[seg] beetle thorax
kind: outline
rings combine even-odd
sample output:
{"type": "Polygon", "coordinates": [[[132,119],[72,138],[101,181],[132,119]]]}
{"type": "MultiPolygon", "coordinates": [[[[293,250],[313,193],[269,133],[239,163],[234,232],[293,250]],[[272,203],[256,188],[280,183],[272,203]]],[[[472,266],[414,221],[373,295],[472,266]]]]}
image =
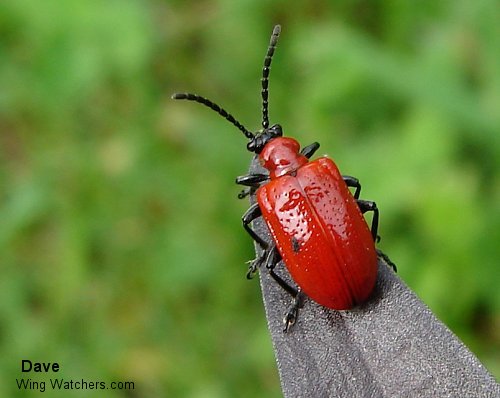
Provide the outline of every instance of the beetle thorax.
{"type": "Polygon", "coordinates": [[[270,178],[273,179],[282,176],[282,175],[294,173],[297,169],[308,162],[307,158],[299,153],[300,145],[296,140],[286,137],[277,137],[267,143],[259,155],[260,163],[270,172],[270,178]]]}

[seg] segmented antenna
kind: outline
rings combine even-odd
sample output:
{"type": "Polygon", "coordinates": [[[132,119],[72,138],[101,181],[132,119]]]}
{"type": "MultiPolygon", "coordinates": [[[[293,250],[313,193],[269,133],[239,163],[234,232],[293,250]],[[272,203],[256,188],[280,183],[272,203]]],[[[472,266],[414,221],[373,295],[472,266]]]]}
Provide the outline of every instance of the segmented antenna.
{"type": "Polygon", "coordinates": [[[276,25],[273,30],[272,34],[266,55],[264,61],[264,65],[262,71],[262,77],[261,81],[262,85],[262,89],[261,93],[262,97],[262,127],[266,130],[269,126],[268,101],[268,88],[270,68],[271,63],[275,48],[281,31],[281,25],[276,25]]]}
{"type": "Polygon", "coordinates": [[[217,112],[219,114],[234,125],[241,131],[243,132],[245,136],[249,139],[253,139],[255,135],[248,130],[230,114],[227,111],[208,99],[198,95],[190,93],[176,93],[172,95],[172,99],[183,99],[197,102],[202,104],[217,112]]]}

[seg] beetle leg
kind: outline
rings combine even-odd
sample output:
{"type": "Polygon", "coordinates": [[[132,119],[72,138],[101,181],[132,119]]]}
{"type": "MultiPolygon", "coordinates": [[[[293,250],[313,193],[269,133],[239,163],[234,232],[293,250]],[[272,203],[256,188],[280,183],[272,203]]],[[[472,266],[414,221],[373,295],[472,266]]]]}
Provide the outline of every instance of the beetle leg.
{"type": "Polygon", "coordinates": [[[303,306],[305,297],[305,294],[299,289],[291,306],[287,312],[283,320],[285,326],[283,331],[286,333],[296,322],[298,317],[299,311],[303,306]]]}
{"type": "Polygon", "coordinates": [[[297,289],[291,286],[284,280],[278,275],[276,274],[274,270],[276,266],[281,260],[281,256],[278,251],[274,244],[269,250],[267,254],[266,261],[266,266],[271,276],[279,285],[281,287],[294,298],[298,293],[297,289]]]}
{"type": "Polygon", "coordinates": [[[347,186],[355,188],[354,198],[357,200],[359,197],[361,190],[361,184],[360,184],[358,179],[354,177],[345,175],[342,177],[347,186]]]}
{"type": "Polygon", "coordinates": [[[236,179],[236,184],[247,186],[249,188],[243,189],[238,195],[238,199],[242,199],[249,195],[253,194],[256,190],[261,184],[263,182],[269,179],[269,176],[265,174],[247,174],[249,175],[238,176],[236,179]]]}
{"type": "Polygon", "coordinates": [[[266,254],[266,252],[264,252],[264,254],[260,256],[255,258],[255,259],[248,262],[249,264],[248,269],[246,274],[246,278],[250,280],[251,279],[252,279],[257,270],[262,263],[266,254]]]}
{"type": "Polygon", "coordinates": [[[320,146],[320,144],[316,142],[313,143],[303,148],[300,152],[302,155],[309,159],[317,150],[320,146]]]}
{"type": "Polygon", "coordinates": [[[376,249],[378,256],[382,258],[389,266],[393,268],[394,272],[397,272],[397,268],[396,264],[394,264],[386,254],[381,251],[382,250],[376,249]]]}
{"type": "Polygon", "coordinates": [[[278,284],[282,288],[294,298],[293,302],[287,311],[283,319],[284,327],[284,332],[288,332],[291,327],[296,323],[300,309],[303,307],[305,295],[300,289],[293,287],[278,275],[275,273],[274,269],[281,259],[281,256],[274,244],[268,251],[266,261],[266,268],[268,269],[271,276],[278,284]]]}
{"type": "Polygon", "coordinates": [[[249,270],[247,274],[247,278],[251,279],[259,266],[265,261],[266,267],[271,273],[277,263],[281,260],[281,256],[277,250],[276,245],[273,243],[271,246],[264,250],[262,254],[255,259],[250,262],[249,270]]]}
{"type": "Polygon", "coordinates": [[[363,200],[358,199],[357,202],[360,209],[363,214],[369,211],[373,211],[373,215],[371,227],[371,231],[374,241],[378,242],[380,239],[377,234],[378,229],[379,215],[379,211],[375,202],[371,201],[363,200]]]}
{"type": "Polygon", "coordinates": [[[250,228],[249,224],[254,220],[262,215],[261,211],[257,202],[256,204],[251,205],[249,209],[245,212],[242,218],[243,227],[254,240],[265,250],[269,247],[268,243],[255,232],[255,231],[250,228]]]}
{"type": "Polygon", "coordinates": [[[236,184],[253,187],[257,187],[260,186],[260,183],[269,179],[269,176],[265,174],[249,174],[247,175],[239,176],[235,179],[236,184]]]}

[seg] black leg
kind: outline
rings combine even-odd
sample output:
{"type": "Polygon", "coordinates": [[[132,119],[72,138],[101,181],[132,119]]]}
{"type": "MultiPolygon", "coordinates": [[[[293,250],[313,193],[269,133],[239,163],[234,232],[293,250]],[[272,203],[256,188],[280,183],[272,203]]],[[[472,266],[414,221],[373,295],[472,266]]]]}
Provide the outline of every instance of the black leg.
{"type": "Polygon", "coordinates": [[[390,259],[386,254],[381,251],[382,250],[377,249],[377,252],[378,256],[382,258],[389,266],[393,268],[394,272],[397,272],[397,267],[390,259]]]}
{"type": "Polygon", "coordinates": [[[265,174],[247,174],[249,175],[238,176],[236,179],[236,184],[247,186],[249,188],[243,189],[238,195],[238,199],[242,199],[249,195],[253,194],[256,190],[261,184],[263,182],[268,180],[269,176],[265,174]]]}
{"type": "Polygon", "coordinates": [[[265,174],[249,174],[247,175],[239,176],[235,179],[236,184],[253,187],[257,187],[260,186],[260,183],[269,179],[269,176],[265,174]]]}
{"type": "Polygon", "coordinates": [[[296,295],[292,304],[288,310],[283,320],[285,326],[283,331],[286,333],[296,322],[298,318],[299,311],[303,306],[305,297],[306,297],[304,293],[299,289],[296,295]]]}
{"type": "Polygon", "coordinates": [[[250,228],[249,224],[254,220],[262,215],[261,211],[257,203],[255,203],[246,211],[242,217],[242,222],[244,228],[253,239],[265,250],[268,248],[269,244],[254,231],[250,228]]]}
{"type": "Polygon", "coordinates": [[[274,244],[269,250],[266,260],[266,266],[271,276],[278,284],[282,288],[294,298],[297,294],[297,289],[293,287],[284,280],[278,275],[276,274],[274,270],[276,266],[281,260],[281,256],[278,251],[274,244]]]}
{"type": "Polygon", "coordinates": [[[358,199],[357,202],[360,209],[363,214],[369,211],[373,211],[373,216],[372,220],[371,231],[374,241],[378,242],[380,239],[377,234],[378,229],[379,215],[379,211],[375,202],[371,201],[361,200],[358,199]]]}
{"type": "Polygon", "coordinates": [[[282,288],[293,297],[293,302],[287,311],[283,319],[284,327],[284,332],[288,332],[292,326],[296,323],[300,309],[303,307],[305,295],[301,290],[292,286],[275,273],[274,269],[281,259],[281,257],[275,245],[269,249],[269,251],[266,260],[266,267],[269,271],[270,275],[278,284],[282,288]]]}
{"type": "Polygon", "coordinates": [[[248,262],[247,263],[249,264],[246,276],[247,279],[252,279],[258,269],[264,260],[267,254],[267,251],[264,251],[263,254],[248,262]]]}
{"type": "Polygon", "coordinates": [[[247,279],[252,279],[257,269],[261,264],[265,262],[267,270],[272,270],[281,259],[281,257],[278,251],[274,242],[265,249],[260,256],[250,262],[249,268],[247,274],[247,279]]]}
{"type": "Polygon", "coordinates": [[[354,177],[350,176],[342,176],[343,179],[348,187],[352,187],[355,188],[354,198],[357,199],[358,199],[361,191],[361,184],[360,184],[358,179],[354,177]]]}
{"type": "Polygon", "coordinates": [[[320,146],[320,144],[316,142],[313,143],[303,148],[300,152],[303,155],[307,158],[310,159],[320,146]]]}
{"type": "Polygon", "coordinates": [[[375,242],[379,242],[380,238],[377,234],[378,229],[379,215],[379,211],[375,202],[363,200],[359,199],[360,194],[361,190],[361,185],[358,179],[354,177],[343,175],[343,179],[348,187],[355,188],[354,197],[360,209],[363,214],[368,211],[372,211],[374,212],[372,221],[371,230],[372,235],[375,242]]]}

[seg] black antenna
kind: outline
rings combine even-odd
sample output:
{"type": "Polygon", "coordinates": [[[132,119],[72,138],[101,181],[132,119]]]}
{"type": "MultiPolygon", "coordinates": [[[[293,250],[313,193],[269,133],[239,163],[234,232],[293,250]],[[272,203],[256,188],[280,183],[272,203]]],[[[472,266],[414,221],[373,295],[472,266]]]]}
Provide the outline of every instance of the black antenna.
{"type": "Polygon", "coordinates": [[[264,61],[264,65],[262,71],[262,77],[261,81],[262,85],[262,89],[261,93],[262,97],[262,127],[266,130],[269,126],[268,103],[268,88],[270,68],[271,63],[275,48],[281,31],[281,25],[276,25],[273,30],[269,45],[264,61]]]}
{"type": "Polygon", "coordinates": [[[239,122],[230,114],[225,110],[210,100],[198,95],[190,93],[176,93],[172,95],[172,99],[183,99],[197,102],[202,104],[217,112],[223,117],[234,125],[241,131],[243,132],[245,136],[249,139],[254,139],[254,134],[249,131],[239,122]]]}

